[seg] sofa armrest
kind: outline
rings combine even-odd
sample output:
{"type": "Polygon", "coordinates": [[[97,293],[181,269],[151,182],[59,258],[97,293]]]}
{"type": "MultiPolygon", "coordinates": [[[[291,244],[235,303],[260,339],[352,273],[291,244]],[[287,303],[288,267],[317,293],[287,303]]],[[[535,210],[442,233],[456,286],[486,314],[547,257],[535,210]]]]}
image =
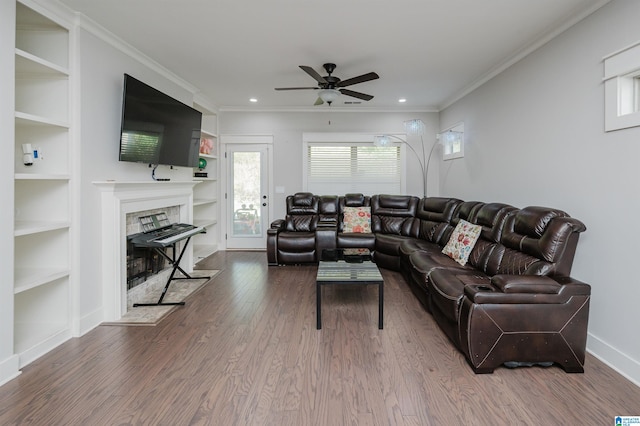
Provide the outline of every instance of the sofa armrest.
{"type": "Polygon", "coordinates": [[[317,260],[322,260],[324,250],[336,250],[337,234],[337,226],[327,224],[324,226],[319,225],[316,229],[316,242],[317,260]]]}
{"type": "Polygon", "coordinates": [[[285,224],[285,220],[283,219],[276,219],[278,220],[274,220],[270,225],[270,228],[273,229],[281,230],[284,228],[285,224]]]}
{"type": "Polygon", "coordinates": [[[522,275],[497,275],[492,277],[491,284],[502,291],[504,293],[532,293],[557,294],[561,287],[561,285],[550,277],[544,276],[522,275]]]}
{"type": "Polygon", "coordinates": [[[574,296],[590,296],[590,285],[568,277],[549,277],[526,275],[519,276],[513,275],[506,275],[501,277],[496,275],[492,281],[492,285],[466,285],[463,293],[472,303],[483,304],[558,304],[565,303],[574,296]],[[500,286],[507,289],[504,292],[500,286]]]}
{"type": "Polygon", "coordinates": [[[336,228],[337,230],[338,222],[336,218],[330,218],[324,217],[319,219],[317,227],[320,228],[336,228]]]}

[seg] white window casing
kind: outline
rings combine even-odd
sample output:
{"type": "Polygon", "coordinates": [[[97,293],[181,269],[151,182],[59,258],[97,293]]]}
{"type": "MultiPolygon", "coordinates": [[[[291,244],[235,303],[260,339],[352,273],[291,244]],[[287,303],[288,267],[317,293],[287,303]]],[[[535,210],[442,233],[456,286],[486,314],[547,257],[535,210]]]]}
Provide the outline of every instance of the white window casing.
{"type": "Polygon", "coordinates": [[[632,45],[611,54],[603,58],[604,64],[605,105],[605,132],[640,126],[640,41],[632,45]]]}
{"type": "Polygon", "coordinates": [[[457,124],[443,130],[438,136],[439,141],[443,148],[443,160],[450,160],[464,157],[464,123],[457,123],[457,124]]]}
{"type": "Polygon", "coordinates": [[[405,182],[406,171],[404,165],[405,161],[404,147],[400,144],[394,144],[384,147],[378,147],[373,144],[374,134],[326,133],[304,133],[303,138],[303,176],[305,190],[320,195],[355,193],[362,193],[366,195],[381,193],[399,194],[405,191],[405,182]]]}

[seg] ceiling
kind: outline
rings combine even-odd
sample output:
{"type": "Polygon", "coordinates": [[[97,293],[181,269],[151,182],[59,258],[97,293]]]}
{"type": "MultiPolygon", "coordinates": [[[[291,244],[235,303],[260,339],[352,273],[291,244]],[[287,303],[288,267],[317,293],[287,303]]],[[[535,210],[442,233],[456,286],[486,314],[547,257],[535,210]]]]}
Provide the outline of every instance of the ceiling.
{"type": "Polygon", "coordinates": [[[275,87],[313,87],[318,83],[298,66],[309,65],[324,77],[323,63],[332,62],[338,65],[333,74],[343,80],[373,71],[381,78],[348,87],[353,90],[373,95],[373,100],[359,104],[347,104],[343,102],[360,100],[342,95],[331,108],[413,111],[429,111],[441,109],[576,22],[611,0],[241,0],[59,0],[70,8],[83,14],[197,88],[221,110],[268,109],[309,109],[328,108],[327,104],[313,107],[318,92],[314,90],[274,91],[275,87]]]}

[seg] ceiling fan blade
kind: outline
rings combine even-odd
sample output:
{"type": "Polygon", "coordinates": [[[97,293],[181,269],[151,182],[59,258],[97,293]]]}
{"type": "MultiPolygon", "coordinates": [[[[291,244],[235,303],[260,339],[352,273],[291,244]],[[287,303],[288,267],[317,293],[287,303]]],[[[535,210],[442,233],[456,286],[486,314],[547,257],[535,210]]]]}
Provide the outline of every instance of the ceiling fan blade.
{"type": "Polygon", "coordinates": [[[284,88],[276,88],[274,89],[280,91],[285,90],[297,90],[318,89],[318,87],[288,87],[284,88]]]}
{"type": "Polygon", "coordinates": [[[317,81],[320,83],[324,84],[328,84],[328,82],[318,73],[311,67],[310,66],[300,65],[299,67],[312,77],[317,81]]]}
{"type": "Polygon", "coordinates": [[[319,96],[314,104],[314,106],[322,105],[324,102],[319,96]]]}
{"type": "Polygon", "coordinates": [[[377,79],[380,77],[375,72],[371,72],[366,74],[365,74],[345,80],[343,80],[337,83],[336,87],[343,87],[364,82],[377,79]]]}
{"type": "Polygon", "coordinates": [[[339,90],[342,94],[364,100],[368,101],[372,99],[373,99],[374,96],[354,91],[347,89],[339,89],[339,90]]]}

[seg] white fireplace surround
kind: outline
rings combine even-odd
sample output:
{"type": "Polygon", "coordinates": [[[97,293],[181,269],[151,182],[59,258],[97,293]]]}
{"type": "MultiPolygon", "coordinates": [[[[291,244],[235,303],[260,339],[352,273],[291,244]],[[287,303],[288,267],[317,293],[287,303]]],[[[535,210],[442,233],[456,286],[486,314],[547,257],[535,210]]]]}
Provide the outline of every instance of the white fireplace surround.
{"type": "MultiPolygon", "coordinates": [[[[126,215],[134,212],[174,206],[179,206],[180,223],[193,223],[193,187],[198,181],[132,182],[100,181],[92,183],[101,190],[101,268],[103,304],[103,321],[117,321],[127,310],[126,263],[126,215]]],[[[186,251],[180,266],[187,272],[193,271],[193,255],[191,246],[186,251]]]]}

